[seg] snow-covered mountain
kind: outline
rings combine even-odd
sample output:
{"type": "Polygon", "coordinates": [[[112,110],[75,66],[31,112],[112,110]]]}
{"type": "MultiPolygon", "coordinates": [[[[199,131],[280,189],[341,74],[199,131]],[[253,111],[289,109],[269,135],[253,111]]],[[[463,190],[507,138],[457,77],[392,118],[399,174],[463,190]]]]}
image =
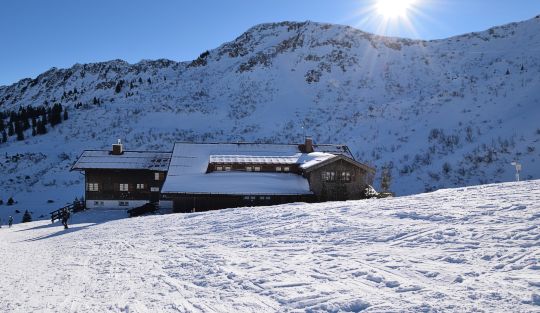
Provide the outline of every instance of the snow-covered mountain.
{"type": "Polygon", "coordinates": [[[90,211],[73,215],[70,229],[64,230],[60,224],[41,221],[0,228],[0,243],[2,274],[0,281],[0,312],[358,312],[537,312],[540,307],[540,226],[540,180],[531,181],[442,190],[431,193],[398,198],[313,204],[292,204],[270,207],[227,209],[213,212],[156,216],[115,220],[120,212],[90,211]]]}
{"type": "Polygon", "coordinates": [[[514,180],[514,169],[509,163],[516,158],[523,164],[523,178],[540,178],[540,16],[529,20],[442,40],[424,41],[376,36],[350,27],[310,22],[283,22],[255,26],[233,41],[206,52],[193,62],[178,62],[167,60],[146,61],[130,64],[120,60],[90,64],[77,64],[68,69],[52,69],[33,79],[24,79],[10,86],[0,87],[0,111],[17,110],[21,106],[59,103],[68,108],[69,120],[33,138],[30,130],[26,131],[24,141],[16,141],[15,135],[0,145],[0,198],[14,197],[21,207],[26,203],[33,209],[56,206],[82,193],[82,176],[78,173],[68,173],[70,166],[83,149],[108,147],[118,138],[123,139],[127,149],[149,149],[170,150],[177,140],[225,141],[300,142],[304,134],[312,135],[318,143],[346,143],[359,159],[380,169],[384,166],[390,167],[393,178],[392,190],[402,195],[445,187],[514,180]]]}

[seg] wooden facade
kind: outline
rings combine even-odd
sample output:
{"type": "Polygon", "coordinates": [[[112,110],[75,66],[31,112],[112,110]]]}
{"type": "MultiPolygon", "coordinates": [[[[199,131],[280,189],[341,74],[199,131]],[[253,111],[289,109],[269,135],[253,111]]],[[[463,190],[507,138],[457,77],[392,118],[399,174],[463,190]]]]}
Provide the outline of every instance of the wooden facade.
{"type": "Polygon", "coordinates": [[[334,160],[322,163],[308,170],[304,175],[308,178],[311,190],[314,194],[316,200],[320,202],[329,201],[358,200],[364,198],[364,191],[367,186],[373,184],[374,171],[369,168],[357,164],[352,160],[343,157],[339,157],[334,160]]]}
{"type": "MultiPolygon", "coordinates": [[[[118,201],[120,206],[124,205],[130,207],[129,202],[134,200],[150,202],[158,202],[160,199],[160,192],[166,177],[166,172],[162,171],[131,169],[87,169],[85,172],[85,196],[87,201],[118,201]]],[[[99,206],[100,202],[95,204],[99,206]]],[[[90,206],[94,205],[90,202],[90,206]]]]}
{"type": "Polygon", "coordinates": [[[274,172],[289,173],[302,174],[298,164],[275,164],[253,163],[209,163],[207,173],[213,172],[226,171],[232,171],[255,172],[274,172]]]}
{"type": "Polygon", "coordinates": [[[170,200],[173,204],[173,211],[177,213],[185,213],[203,211],[216,210],[228,208],[244,207],[263,206],[275,205],[296,202],[313,202],[315,198],[311,195],[240,195],[198,194],[164,194],[162,197],[163,200],[170,200]]]}

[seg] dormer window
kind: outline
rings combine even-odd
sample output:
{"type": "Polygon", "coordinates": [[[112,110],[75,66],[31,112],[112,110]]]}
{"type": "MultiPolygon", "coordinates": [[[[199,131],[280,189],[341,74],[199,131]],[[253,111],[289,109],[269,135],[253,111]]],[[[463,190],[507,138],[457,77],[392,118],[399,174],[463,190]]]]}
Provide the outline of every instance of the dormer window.
{"type": "Polygon", "coordinates": [[[254,169],[255,172],[260,172],[261,171],[261,167],[259,166],[255,166],[254,169]]]}
{"type": "Polygon", "coordinates": [[[221,166],[216,166],[216,171],[223,171],[223,167],[221,166]]]}
{"type": "Polygon", "coordinates": [[[225,166],[224,169],[226,171],[231,171],[231,166],[225,166]]]}
{"type": "Polygon", "coordinates": [[[285,172],[289,172],[290,171],[290,167],[287,166],[283,168],[284,173],[285,172]]]}
{"type": "Polygon", "coordinates": [[[276,168],[276,172],[281,172],[282,171],[282,167],[278,166],[276,168]]]}
{"type": "Polygon", "coordinates": [[[247,166],[246,169],[247,172],[249,172],[253,171],[253,167],[249,166],[247,166]]]}

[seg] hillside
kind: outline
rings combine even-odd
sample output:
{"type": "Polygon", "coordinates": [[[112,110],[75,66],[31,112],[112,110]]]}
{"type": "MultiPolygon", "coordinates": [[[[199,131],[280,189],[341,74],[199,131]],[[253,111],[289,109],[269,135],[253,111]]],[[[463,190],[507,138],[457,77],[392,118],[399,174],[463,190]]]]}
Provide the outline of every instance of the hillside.
{"type": "Polygon", "coordinates": [[[0,312],[104,312],[360,312],[532,312],[540,309],[540,226],[540,180],[526,182],[499,184],[447,190],[401,198],[312,204],[297,203],[272,207],[242,208],[203,213],[175,214],[127,219],[106,211],[90,211],[74,215],[70,229],[65,231],[59,223],[53,224],[43,221],[0,228],[0,244],[2,271],[0,312]]]}
{"type": "MultiPolygon", "coordinates": [[[[191,63],[160,60],[129,64],[120,60],[90,64],[77,64],[68,69],[52,69],[33,79],[24,79],[10,86],[0,87],[0,111],[18,110],[22,106],[51,106],[58,102],[69,111],[69,119],[53,128],[49,126],[46,134],[33,137],[31,129],[26,130],[23,141],[17,141],[14,135],[0,145],[0,198],[5,200],[12,195],[19,204],[18,209],[30,208],[38,214],[81,195],[83,190],[82,175],[67,171],[82,150],[104,148],[120,137],[130,150],[145,149],[170,150],[174,141],[229,141],[300,142],[304,133],[312,135],[318,143],[347,143],[359,160],[379,168],[390,167],[393,177],[393,189],[400,196],[447,187],[513,180],[515,172],[509,163],[516,158],[524,165],[523,178],[540,178],[539,154],[540,126],[537,121],[540,114],[540,16],[529,20],[442,40],[425,41],[380,37],[345,26],[308,22],[283,22],[255,26],[231,42],[204,53],[191,63]]],[[[1,217],[12,213],[12,209],[0,206],[1,217]]]]}

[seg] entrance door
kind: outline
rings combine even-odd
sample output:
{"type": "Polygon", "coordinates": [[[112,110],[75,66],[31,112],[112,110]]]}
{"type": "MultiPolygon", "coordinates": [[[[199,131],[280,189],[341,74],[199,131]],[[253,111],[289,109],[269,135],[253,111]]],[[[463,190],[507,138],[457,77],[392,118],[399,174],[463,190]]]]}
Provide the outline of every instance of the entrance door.
{"type": "Polygon", "coordinates": [[[159,202],[160,196],[159,190],[158,192],[152,191],[150,195],[150,201],[151,203],[155,203],[159,202]]]}

